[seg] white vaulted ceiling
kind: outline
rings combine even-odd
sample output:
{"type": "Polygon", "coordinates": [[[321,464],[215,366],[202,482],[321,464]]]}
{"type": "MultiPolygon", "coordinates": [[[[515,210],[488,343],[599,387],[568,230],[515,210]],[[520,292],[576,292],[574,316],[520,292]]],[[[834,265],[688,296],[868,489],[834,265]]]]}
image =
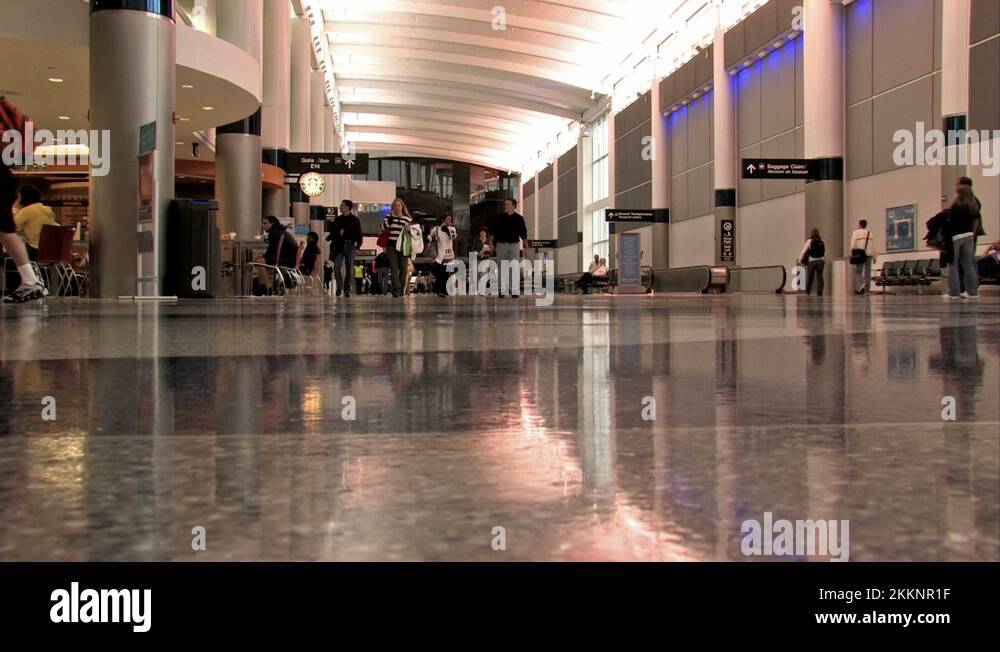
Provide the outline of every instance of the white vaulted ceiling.
{"type": "MultiPolygon", "coordinates": [[[[686,58],[693,31],[703,40],[705,16],[712,12],[711,27],[715,24],[713,0],[301,0],[327,65],[327,81],[340,133],[358,152],[406,154],[462,160],[510,170],[522,170],[529,159],[549,158],[576,138],[570,136],[570,126],[596,107],[642,64],[663,56],[664,44],[683,43],[671,60],[642,70],[638,93],[648,89],[653,79],[677,67],[679,56],[686,58]],[[558,133],[564,133],[563,142],[554,145],[558,133]]],[[[758,4],[764,0],[725,0],[736,5],[758,4]]]]}
{"type": "Polygon", "coordinates": [[[600,61],[611,57],[611,35],[618,36],[629,22],[629,2],[601,0],[515,1],[485,0],[316,0],[313,4],[321,9],[344,134],[357,151],[379,154],[388,151],[469,161],[503,169],[519,169],[522,162],[561,130],[597,104],[604,68],[600,61]]]}

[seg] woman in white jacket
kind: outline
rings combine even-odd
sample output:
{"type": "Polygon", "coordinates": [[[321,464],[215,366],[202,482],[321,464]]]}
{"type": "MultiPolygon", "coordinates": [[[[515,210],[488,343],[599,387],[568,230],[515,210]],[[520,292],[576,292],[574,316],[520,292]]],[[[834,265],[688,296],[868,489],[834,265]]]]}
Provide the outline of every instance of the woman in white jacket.
{"type": "Polygon", "coordinates": [[[447,263],[455,259],[454,245],[457,233],[453,225],[453,217],[449,214],[445,214],[442,218],[440,224],[432,229],[428,239],[436,244],[437,255],[434,261],[434,291],[440,297],[447,297],[447,280],[449,275],[446,268],[447,263]]]}

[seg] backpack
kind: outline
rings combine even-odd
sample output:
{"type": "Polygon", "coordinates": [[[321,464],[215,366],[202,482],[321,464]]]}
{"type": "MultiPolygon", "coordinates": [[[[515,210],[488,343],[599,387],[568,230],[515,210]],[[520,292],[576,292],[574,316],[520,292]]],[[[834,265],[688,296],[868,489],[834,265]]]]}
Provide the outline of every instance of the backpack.
{"type": "Polygon", "coordinates": [[[809,251],[809,258],[816,259],[823,258],[825,255],[825,244],[821,238],[812,238],[811,241],[809,251]]]}

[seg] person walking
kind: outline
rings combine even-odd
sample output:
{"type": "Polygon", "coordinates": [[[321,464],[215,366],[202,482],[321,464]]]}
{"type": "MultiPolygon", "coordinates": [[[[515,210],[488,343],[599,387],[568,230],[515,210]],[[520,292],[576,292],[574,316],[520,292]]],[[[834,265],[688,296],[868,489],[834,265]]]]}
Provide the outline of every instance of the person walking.
{"type": "Polygon", "coordinates": [[[402,198],[396,198],[392,203],[389,215],[383,219],[382,228],[388,231],[388,243],[386,250],[390,266],[390,278],[391,290],[393,297],[402,297],[408,281],[407,270],[407,263],[410,258],[397,248],[397,244],[404,230],[408,230],[412,222],[412,217],[402,198]]]}
{"type": "MultiPolygon", "coordinates": [[[[505,212],[495,219],[491,240],[492,247],[496,255],[498,265],[502,265],[506,261],[512,270],[509,291],[515,296],[519,296],[521,287],[520,262],[522,241],[527,240],[527,229],[523,216],[516,212],[518,204],[517,199],[509,198],[505,201],[505,212]]],[[[498,293],[503,297],[502,288],[503,272],[501,269],[501,281],[498,285],[498,293]]]]}
{"type": "Polygon", "coordinates": [[[379,290],[379,294],[386,295],[390,293],[391,279],[391,273],[389,259],[385,249],[376,255],[374,263],[377,283],[379,290]]]}
{"type": "Polygon", "coordinates": [[[450,214],[446,214],[441,218],[441,223],[432,230],[428,239],[436,245],[437,254],[435,258],[433,271],[434,279],[434,291],[438,297],[447,297],[447,281],[449,276],[446,265],[455,259],[454,246],[457,232],[453,225],[453,218],[450,214]]]}
{"type": "Polygon", "coordinates": [[[355,251],[362,246],[363,240],[360,219],[353,213],[354,205],[350,199],[344,199],[339,205],[339,213],[332,224],[330,233],[326,239],[331,242],[330,249],[330,257],[333,262],[334,275],[337,296],[351,297],[354,285],[352,279],[354,275],[354,269],[355,251]]]}
{"type": "MultiPolygon", "coordinates": [[[[16,182],[9,167],[4,161],[0,159],[0,244],[13,260],[21,281],[19,287],[11,294],[3,298],[3,302],[20,303],[41,299],[48,296],[48,292],[36,275],[29,259],[25,243],[17,233],[17,227],[14,221],[13,208],[15,202],[16,182]]],[[[30,120],[5,98],[0,97],[0,132],[16,131],[21,132],[25,146],[34,146],[24,136],[26,125],[30,120]]]]}
{"type": "Polygon", "coordinates": [[[978,277],[976,267],[975,250],[976,234],[980,227],[981,215],[978,201],[970,188],[960,187],[951,206],[946,230],[952,242],[953,262],[949,269],[949,299],[967,298],[973,300],[978,299],[978,277]],[[965,292],[961,290],[964,282],[965,292]]]}
{"type": "Polygon", "coordinates": [[[807,273],[806,294],[810,295],[815,281],[818,296],[823,296],[825,285],[824,273],[825,269],[825,246],[818,229],[813,228],[810,237],[806,242],[799,258],[799,263],[806,266],[807,273]]]}
{"type": "MultiPolygon", "coordinates": [[[[971,192],[976,206],[980,215],[982,215],[982,203],[973,190],[973,180],[967,176],[961,176],[956,181],[956,193],[966,189],[971,192]]],[[[976,229],[973,233],[973,251],[978,251],[978,239],[983,236],[987,235],[982,225],[982,220],[978,219],[976,229]]],[[[968,294],[966,285],[964,279],[964,273],[961,265],[959,268],[960,284],[963,298],[968,294]]]]}
{"type": "Polygon", "coordinates": [[[871,233],[869,229],[867,220],[861,219],[857,228],[852,234],[850,246],[850,262],[854,268],[855,284],[855,294],[861,295],[870,291],[872,265],[874,260],[873,253],[874,249],[871,239],[871,233]]]}

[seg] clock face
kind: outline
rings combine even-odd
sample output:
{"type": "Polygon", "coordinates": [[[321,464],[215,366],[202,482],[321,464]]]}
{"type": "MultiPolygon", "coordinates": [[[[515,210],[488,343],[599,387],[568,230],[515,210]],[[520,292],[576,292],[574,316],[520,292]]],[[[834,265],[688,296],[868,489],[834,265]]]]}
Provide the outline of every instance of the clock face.
{"type": "Polygon", "coordinates": [[[299,180],[299,184],[303,192],[310,197],[315,197],[321,195],[325,190],[325,181],[322,175],[315,172],[309,172],[301,176],[299,180]]]}

